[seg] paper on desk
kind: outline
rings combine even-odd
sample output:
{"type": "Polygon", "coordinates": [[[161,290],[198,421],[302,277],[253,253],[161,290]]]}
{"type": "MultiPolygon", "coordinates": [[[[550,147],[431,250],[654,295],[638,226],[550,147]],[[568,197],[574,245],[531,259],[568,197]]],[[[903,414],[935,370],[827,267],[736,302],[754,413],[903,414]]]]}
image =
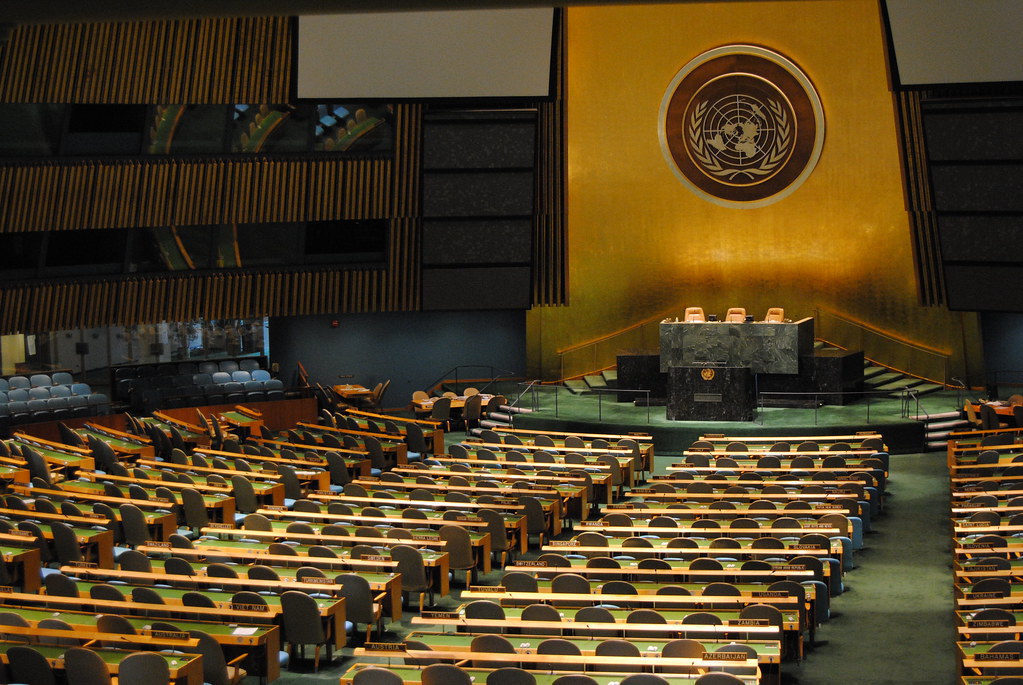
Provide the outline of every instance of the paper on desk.
{"type": "Polygon", "coordinates": [[[237,635],[253,635],[257,632],[258,628],[256,627],[236,627],[232,632],[232,634],[237,635]]]}

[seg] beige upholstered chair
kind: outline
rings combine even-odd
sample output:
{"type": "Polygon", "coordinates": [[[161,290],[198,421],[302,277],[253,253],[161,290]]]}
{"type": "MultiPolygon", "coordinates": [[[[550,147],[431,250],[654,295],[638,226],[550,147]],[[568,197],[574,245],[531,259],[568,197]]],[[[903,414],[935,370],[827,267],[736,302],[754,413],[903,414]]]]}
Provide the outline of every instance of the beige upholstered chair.
{"type": "Polygon", "coordinates": [[[725,319],[725,322],[741,322],[745,321],[746,311],[744,308],[733,307],[728,309],[725,319]]]}
{"type": "Polygon", "coordinates": [[[702,307],[689,307],[685,310],[684,321],[687,322],[705,322],[706,320],[702,307]]]}
{"type": "Polygon", "coordinates": [[[773,307],[768,309],[765,319],[766,322],[782,322],[784,319],[784,308],[773,307]]]}

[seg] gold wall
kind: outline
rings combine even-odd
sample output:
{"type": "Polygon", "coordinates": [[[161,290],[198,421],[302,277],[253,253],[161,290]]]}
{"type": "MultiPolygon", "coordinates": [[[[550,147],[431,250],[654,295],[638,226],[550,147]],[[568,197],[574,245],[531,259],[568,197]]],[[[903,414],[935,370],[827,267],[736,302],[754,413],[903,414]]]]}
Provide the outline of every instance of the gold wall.
{"type": "MultiPolygon", "coordinates": [[[[976,317],[918,305],[892,97],[888,83],[882,23],[877,0],[721,3],[612,7],[572,7],[567,12],[567,180],[569,248],[569,303],[566,307],[534,309],[529,315],[530,374],[547,380],[559,377],[559,350],[618,331],[638,321],[695,305],[722,316],[729,306],[742,306],[759,319],[769,306],[783,306],[791,319],[829,311],[895,338],[951,355],[951,375],[964,372],[965,358],[980,347],[976,317]],[[658,141],[658,110],[671,79],[690,59],[711,48],[732,43],[758,44],[776,50],[798,64],[813,82],[823,103],[827,135],[817,168],[800,188],[783,200],[759,209],[724,208],[698,198],[679,182],[663,158],[658,141]]],[[[898,367],[920,356],[885,338],[869,336],[869,356],[898,367]]],[[[852,348],[864,342],[845,324],[829,332],[852,348]]],[[[943,374],[936,356],[913,371],[932,378],[943,374]]]]}

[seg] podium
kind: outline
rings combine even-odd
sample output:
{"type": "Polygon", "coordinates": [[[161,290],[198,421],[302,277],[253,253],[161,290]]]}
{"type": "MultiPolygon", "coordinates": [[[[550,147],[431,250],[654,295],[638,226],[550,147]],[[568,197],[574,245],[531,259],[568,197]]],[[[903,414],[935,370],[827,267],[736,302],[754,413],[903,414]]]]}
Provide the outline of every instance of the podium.
{"type": "Polygon", "coordinates": [[[667,420],[742,421],[753,421],[756,401],[754,374],[749,367],[701,365],[697,366],[676,366],[668,369],[668,399],[666,415],[667,420]]]}

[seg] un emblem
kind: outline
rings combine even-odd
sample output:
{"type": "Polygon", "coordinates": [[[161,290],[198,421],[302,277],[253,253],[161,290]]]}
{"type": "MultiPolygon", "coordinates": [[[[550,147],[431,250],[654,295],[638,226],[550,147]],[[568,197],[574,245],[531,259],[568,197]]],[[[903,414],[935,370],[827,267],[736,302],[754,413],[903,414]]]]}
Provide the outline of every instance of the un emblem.
{"type": "Polygon", "coordinates": [[[736,207],[759,207],[778,201],[792,192],[809,176],[819,157],[824,139],[824,118],[819,99],[809,79],[795,65],[781,55],[759,47],[734,45],[714,49],[690,61],[674,78],[662,102],[659,131],[663,153],[676,174],[693,192],[717,204],[736,207]]]}

